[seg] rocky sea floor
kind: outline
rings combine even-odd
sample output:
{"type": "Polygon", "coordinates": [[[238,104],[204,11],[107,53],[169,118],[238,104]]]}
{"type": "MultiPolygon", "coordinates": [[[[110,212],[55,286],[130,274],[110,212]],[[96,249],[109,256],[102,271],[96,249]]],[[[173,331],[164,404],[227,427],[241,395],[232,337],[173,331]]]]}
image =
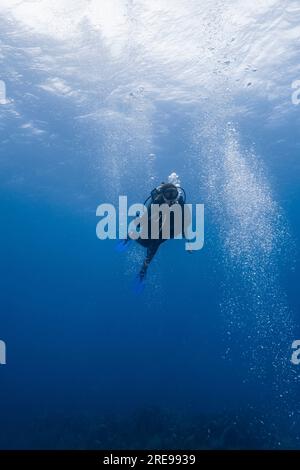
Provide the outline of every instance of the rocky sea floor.
{"type": "Polygon", "coordinates": [[[193,416],[183,416],[156,408],[144,408],[125,418],[112,415],[101,416],[92,418],[87,415],[68,416],[61,413],[54,414],[25,423],[12,423],[5,429],[0,430],[0,449],[108,449],[114,450],[147,449],[151,450],[162,449],[195,449],[291,449],[300,448],[299,439],[291,430],[288,438],[278,434],[275,426],[267,426],[263,418],[256,419],[250,412],[246,414],[200,414],[193,416]]]}

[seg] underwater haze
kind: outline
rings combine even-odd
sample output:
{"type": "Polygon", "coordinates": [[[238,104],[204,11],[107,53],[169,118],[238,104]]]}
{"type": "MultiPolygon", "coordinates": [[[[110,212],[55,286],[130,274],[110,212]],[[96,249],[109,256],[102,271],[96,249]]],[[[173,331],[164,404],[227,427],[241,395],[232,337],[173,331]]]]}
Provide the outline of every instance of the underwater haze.
{"type": "Polygon", "coordinates": [[[0,0],[0,169],[1,241],[0,340],[6,344],[6,364],[0,364],[0,448],[5,449],[293,449],[300,448],[299,388],[300,366],[291,362],[293,341],[300,339],[299,297],[300,157],[300,4],[295,0],[55,0],[0,0]],[[182,240],[169,240],[161,246],[148,271],[144,291],[137,296],[131,287],[145,257],[144,248],[132,242],[127,252],[117,253],[115,240],[98,240],[96,209],[102,203],[118,204],[119,195],[126,195],[130,204],[141,202],[171,173],[176,171],[187,194],[187,202],[205,205],[205,241],[203,249],[187,254],[182,240]]]}

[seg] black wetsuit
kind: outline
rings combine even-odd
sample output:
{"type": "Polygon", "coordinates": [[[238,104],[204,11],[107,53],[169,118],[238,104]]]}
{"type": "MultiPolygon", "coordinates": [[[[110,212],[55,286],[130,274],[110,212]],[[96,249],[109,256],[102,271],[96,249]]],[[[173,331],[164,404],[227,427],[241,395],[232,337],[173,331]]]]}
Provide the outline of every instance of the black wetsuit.
{"type": "MultiPolygon", "coordinates": [[[[152,199],[151,200],[147,207],[148,213],[148,232],[149,236],[147,239],[139,238],[135,241],[147,249],[146,258],[145,258],[141,269],[139,273],[140,278],[144,278],[146,272],[149,265],[156,253],[160,245],[168,239],[163,238],[162,229],[162,216],[160,213],[159,226],[159,238],[157,239],[151,238],[151,204],[155,203],[161,205],[166,203],[162,198],[154,201],[154,203],[152,199]]],[[[170,217],[170,239],[175,238],[174,227],[174,215],[171,210],[170,217]]],[[[182,209],[182,235],[184,238],[184,220],[183,216],[184,204],[184,200],[181,195],[176,203],[180,205],[182,209]]]]}

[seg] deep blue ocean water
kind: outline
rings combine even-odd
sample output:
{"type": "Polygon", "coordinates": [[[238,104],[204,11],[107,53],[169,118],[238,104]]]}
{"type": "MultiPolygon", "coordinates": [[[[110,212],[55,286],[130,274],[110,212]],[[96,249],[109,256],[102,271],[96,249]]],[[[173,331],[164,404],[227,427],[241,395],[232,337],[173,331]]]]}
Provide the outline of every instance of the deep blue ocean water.
{"type": "Polygon", "coordinates": [[[298,240],[300,236],[299,149],[300,106],[292,103],[292,81],[300,80],[298,58],[300,9],[296,2],[260,1],[255,9],[250,2],[171,2],[162,0],[151,6],[146,1],[85,2],[43,2],[2,2],[1,12],[0,77],[6,84],[6,102],[0,105],[1,169],[0,177],[1,231],[0,339],[7,344],[7,365],[0,365],[0,448],[299,448],[299,367],[291,363],[293,341],[300,338],[298,286],[299,268],[298,240]],[[144,201],[152,189],[174,171],[179,175],[189,202],[205,204],[205,245],[199,252],[185,253],[183,240],[164,242],[148,271],[145,291],[137,297],[131,288],[142,262],[145,250],[133,243],[126,253],[116,253],[114,240],[99,241],[96,236],[96,207],[103,202],[116,204],[120,195],[127,195],[131,203],[144,201]]]}

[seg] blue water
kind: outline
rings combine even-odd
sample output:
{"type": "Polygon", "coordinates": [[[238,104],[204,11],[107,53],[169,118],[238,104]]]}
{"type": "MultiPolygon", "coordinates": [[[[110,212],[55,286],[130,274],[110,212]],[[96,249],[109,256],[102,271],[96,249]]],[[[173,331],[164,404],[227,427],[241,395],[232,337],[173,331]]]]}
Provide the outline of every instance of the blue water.
{"type": "Polygon", "coordinates": [[[292,342],[300,337],[298,283],[299,271],[298,241],[300,236],[299,147],[300,107],[291,103],[292,81],[299,79],[298,50],[300,9],[296,1],[264,1],[254,8],[251,2],[170,1],[104,1],[52,2],[45,0],[38,2],[2,2],[1,13],[0,78],[6,85],[6,102],[0,106],[1,170],[0,176],[1,232],[0,338],[7,345],[7,365],[0,365],[0,448],[300,448],[298,395],[300,366],[291,364],[292,342]],[[96,236],[96,207],[103,202],[116,204],[120,195],[127,195],[131,203],[144,201],[150,191],[173,171],[178,172],[189,203],[205,203],[205,244],[202,250],[188,255],[181,240],[164,242],[150,267],[144,292],[137,297],[131,289],[144,257],[144,250],[134,242],[125,253],[116,253],[114,240],[100,241],[96,236]]]}

